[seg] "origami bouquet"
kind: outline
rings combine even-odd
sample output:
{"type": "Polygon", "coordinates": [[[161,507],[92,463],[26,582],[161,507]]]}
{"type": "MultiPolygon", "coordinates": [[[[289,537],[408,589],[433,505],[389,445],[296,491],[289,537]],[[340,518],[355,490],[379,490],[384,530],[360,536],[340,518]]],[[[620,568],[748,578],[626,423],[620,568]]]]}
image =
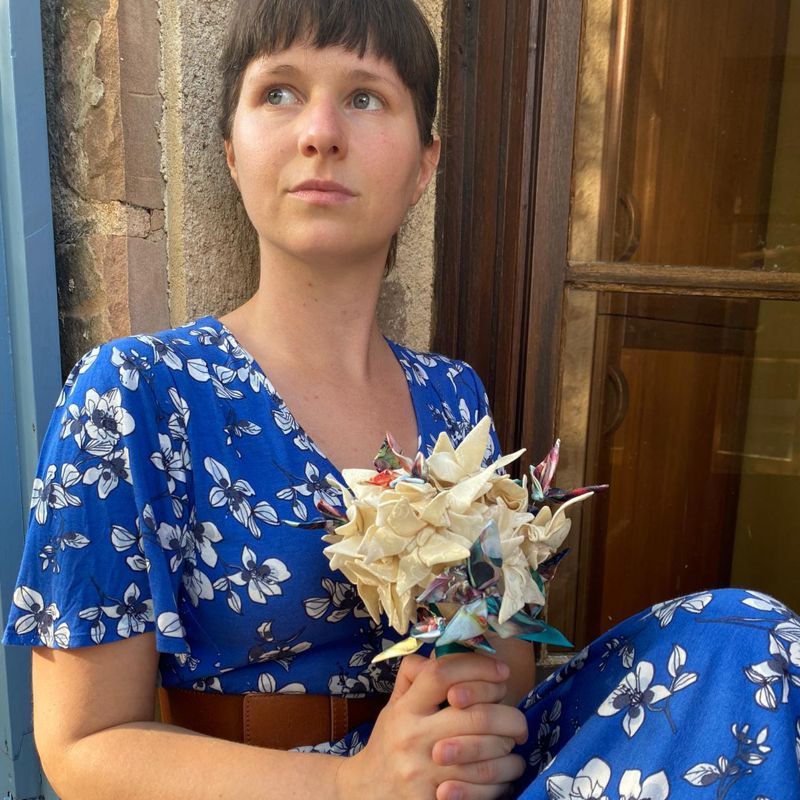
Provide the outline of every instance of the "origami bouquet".
{"type": "Polygon", "coordinates": [[[328,478],[343,493],[345,515],[323,501],[317,506],[327,519],[326,549],[331,568],[340,570],[355,587],[371,617],[377,622],[383,610],[394,630],[411,635],[375,657],[375,661],[413,653],[428,641],[435,644],[437,655],[467,650],[494,652],[486,633],[569,646],[562,634],[539,618],[545,601],[544,586],[567,551],[557,552],[571,526],[565,510],[606,486],[586,487],[570,491],[550,487],[560,455],[558,441],[544,461],[531,470],[531,486],[497,471],[519,457],[524,449],[505,456],[483,468],[492,421],[486,415],[456,448],[443,432],[427,459],[420,453],[412,460],[399,452],[390,434],[376,459],[375,470],[347,469],[342,472],[346,486],[328,478]]]}

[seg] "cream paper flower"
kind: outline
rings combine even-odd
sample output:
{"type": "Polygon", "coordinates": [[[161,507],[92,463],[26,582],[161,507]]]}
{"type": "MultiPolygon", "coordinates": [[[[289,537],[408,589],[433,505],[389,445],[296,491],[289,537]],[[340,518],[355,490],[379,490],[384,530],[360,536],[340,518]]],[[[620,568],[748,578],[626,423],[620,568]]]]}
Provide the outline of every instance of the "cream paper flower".
{"type": "Polygon", "coordinates": [[[489,438],[491,419],[485,416],[455,449],[445,433],[440,435],[430,456],[422,462],[422,477],[414,477],[405,470],[396,470],[397,479],[387,486],[375,482],[376,472],[369,470],[343,470],[346,486],[341,486],[348,521],[322,537],[329,545],[324,551],[330,559],[331,569],[338,569],[355,585],[370,615],[378,622],[382,608],[396,630],[402,634],[416,618],[416,596],[426,588],[434,576],[468,558],[471,547],[488,520],[492,508],[500,499],[516,507],[525,505],[521,495],[526,492],[508,476],[497,474],[497,470],[519,457],[524,450],[504,456],[485,468],[481,467],[489,438]]]}
{"type": "Polygon", "coordinates": [[[528,494],[526,481],[521,484],[496,471],[518,458],[524,450],[504,456],[483,469],[481,465],[489,440],[491,419],[484,416],[456,449],[444,432],[440,435],[428,459],[418,459],[418,470],[409,468],[393,470],[388,481],[373,470],[343,470],[346,486],[338,485],[344,497],[347,521],[323,537],[332,569],[338,569],[355,585],[371,617],[378,622],[382,609],[395,629],[402,634],[416,618],[416,597],[445,569],[465,562],[471,548],[490,518],[497,522],[502,547],[504,591],[498,620],[502,624],[527,604],[543,605],[544,597],[530,571],[556,550],[570,528],[561,508],[554,516],[546,507],[534,516],[527,511],[528,494]]]}

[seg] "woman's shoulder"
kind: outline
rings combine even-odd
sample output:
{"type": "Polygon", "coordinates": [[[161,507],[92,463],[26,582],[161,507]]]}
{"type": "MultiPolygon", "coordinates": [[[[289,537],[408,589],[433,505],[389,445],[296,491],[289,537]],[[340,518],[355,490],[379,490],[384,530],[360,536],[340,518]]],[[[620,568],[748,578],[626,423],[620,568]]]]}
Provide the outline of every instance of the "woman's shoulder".
{"type": "Polygon", "coordinates": [[[410,380],[417,384],[434,384],[440,392],[452,393],[460,397],[477,395],[482,401],[485,396],[485,391],[482,380],[476,371],[470,364],[463,360],[447,356],[438,352],[417,350],[405,345],[388,340],[410,380]]]}
{"type": "Polygon", "coordinates": [[[227,333],[222,325],[212,317],[203,317],[183,325],[151,333],[139,333],[113,339],[93,347],[80,357],[68,374],[56,406],[63,405],[77,384],[98,391],[125,389],[129,393],[137,392],[143,384],[154,390],[167,391],[176,384],[177,375],[183,374],[199,383],[209,382],[220,370],[222,366],[232,355],[227,333]]]}

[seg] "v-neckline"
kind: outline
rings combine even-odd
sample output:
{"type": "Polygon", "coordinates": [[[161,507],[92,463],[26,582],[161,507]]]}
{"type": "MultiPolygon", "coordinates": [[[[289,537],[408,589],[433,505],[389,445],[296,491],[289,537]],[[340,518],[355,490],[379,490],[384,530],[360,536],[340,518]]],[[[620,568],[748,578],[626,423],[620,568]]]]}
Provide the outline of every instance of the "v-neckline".
{"type": "MultiPolygon", "coordinates": [[[[196,324],[210,322],[234,344],[243,354],[249,366],[269,386],[269,394],[280,410],[285,411],[292,419],[298,432],[302,434],[322,460],[332,469],[335,477],[344,482],[341,470],[327,455],[300,423],[260,364],[255,358],[241,343],[229,328],[219,319],[211,314],[198,320],[196,324]]],[[[389,346],[404,376],[416,422],[417,436],[416,449],[420,449],[424,440],[424,431],[422,425],[423,418],[418,405],[413,379],[401,361],[401,357],[408,353],[407,349],[393,341],[384,335],[384,339],[389,346]]],[[[375,451],[376,455],[384,442],[380,442],[376,447],[375,451]]]]}

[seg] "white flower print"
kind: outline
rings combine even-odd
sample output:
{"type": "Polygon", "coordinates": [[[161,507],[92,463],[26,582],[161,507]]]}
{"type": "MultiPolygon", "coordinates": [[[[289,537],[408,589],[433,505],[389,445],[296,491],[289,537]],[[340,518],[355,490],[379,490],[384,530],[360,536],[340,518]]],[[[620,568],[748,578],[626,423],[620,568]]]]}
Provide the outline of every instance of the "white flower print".
{"type": "Polygon", "coordinates": [[[355,731],[350,735],[336,742],[325,742],[314,745],[305,745],[290,749],[292,752],[315,753],[347,757],[355,755],[365,748],[365,743],[361,738],[359,732],[355,731]]]}
{"type": "MultiPolygon", "coordinates": [[[[359,628],[359,639],[362,643],[361,648],[355,652],[348,662],[350,667],[362,667],[370,664],[374,656],[395,644],[393,640],[386,638],[384,628],[381,623],[375,623],[371,618],[366,617],[366,628],[359,628]]],[[[400,665],[395,661],[387,660],[382,662],[378,662],[378,666],[391,665],[396,673],[400,665]]]]}
{"type": "Polygon", "coordinates": [[[277,687],[277,683],[274,677],[268,673],[263,673],[259,676],[257,686],[259,692],[271,694],[277,693],[286,694],[302,694],[306,693],[306,688],[303,684],[296,682],[289,683],[279,689],[277,687]]]}
{"type": "Polygon", "coordinates": [[[794,644],[800,643],[800,619],[794,616],[792,616],[787,619],[777,624],[773,630],[775,635],[787,643],[794,644]]]}
{"type": "Polygon", "coordinates": [[[556,774],[548,777],[546,785],[549,800],[608,800],[605,790],[611,777],[611,771],[609,765],[602,759],[594,757],[578,773],[574,778],[566,774],[556,774]]]}
{"type": "Polygon", "coordinates": [[[311,462],[307,462],[305,468],[305,480],[291,487],[299,494],[305,496],[313,496],[313,501],[315,508],[322,499],[329,504],[335,504],[339,501],[339,496],[333,488],[327,481],[327,477],[333,477],[329,474],[325,479],[321,478],[318,468],[311,462]]]}
{"type": "MultiPolygon", "coordinates": [[[[215,328],[211,326],[200,326],[190,330],[190,335],[196,336],[201,345],[218,347],[222,352],[230,352],[229,338],[226,331],[219,331],[215,328]]],[[[236,357],[243,357],[243,352],[242,355],[236,357]]]]}
{"type": "Polygon", "coordinates": [[[795,753],[798,766],[800,770],[800,718],[798,718],[796,724],[796,728],[795,753]]]}
{"type": "Polygon", "coordinates": [[[219,558],[213,546],[222,540],[222,536],[216,526],[213,522],[197,522],[195,518],[195,512],[193,507],[191,514],[189,524],[189,532],[194,540],[194,548],[199,557],[207,566],[215,567],[219,558]]]}
{"type": "Polygon", "coordinates": [[[177,371],[182,371],[183,365],[180,357],[175,349],[173,348],[172,343],[184,345],[189,345],[187,341],[175,338],[171,344],[155,337],[147,335],[139,335],[135,338],[145,344],[150,345],[153,349],[153,365],[162,361],[171,369],[177,371]]]}
{"type": "Polygon", "coordinates": [[[449,404],[444,400],[435,405],[429,403],[428,408],[433,418],[442,421],[446,427],[447,433],[455,445],[459,444],[467,435],[472,429],[477,421],[472,419],[472,415],[462,398],[459,404],[459,417],[456,417],[449,404]]]}
{"type": "Polygon", "coordinates": [[[134,571],[148,571],[150,566],[144,552],[142,536],[139,527],[139,520],[137,517],[137,532],[133,533],[121,526],[117,525],[112,526],[111,533],[111,538],[112,544],[116,551],[122,553],[133,547],[137,547],[137,552],[133,555],[126,557],[126,562],[129,568],[134,571]]]}
{"type": "Polygon", "coordinates": [[[79,618],[93,622],[90,628],[90,634],[92,641],[96,644],[102,643],[106,633],[106,626],[102,619],[102,610],[96,606],[83,609],[79,613],[79,618]]]}
{"type": "Polygon", "coordinates": [[[528,757],[528,762],[531,767],[539,767],[541,771],[545,765],[551,762],[553,758],[552,750],[558,742],[560,737],[560,725],[554,724],[560,719],[562,708],[561,701],[557,699],[551,708],[545,710],[540,719],[536,737],[536,745],[532,749],[528,757]]]}
{"type": "Polygon", "coordinates": [[[132,478],[130,470],[128,448],[126,447],[121,450],[115,450],[100,457],[99,464],[88,468],[83,476],[83,483],[89,485],[97,484],[98,498],[105,499],[116,487],[121,479],[132,485],[132,478]]]}
{"type": "Polygon", "coordinates": [[[318,619],[326,615],[326,622],[336,623],[347,617],[350,613],[359,618],[368,618],[369,614],[360,598],[354,585],[348,582],[335,581],[324,577],[321,582],[327,594],[327,597],[315,597],[304,600],[303,604],[307,614],[313,618],[318,619]]]}
{"type": "Polygon", "coordinates": [[[171,572],[177,572],[182,564],[184,559],[193,556],[195,548],[194,539],[185,526],[172,526],[166,523],[160,523],[157,534],[161,547],[167,552],[172,554],[169,564],[171,572]]]}
{"type": "MultiPolygon", "coordinates": [[[[188,425],[190,417],[190,411],[188,403],[184,400],[174,387],[168,390],[169,397],[173,405],[176,410],[169,416],[168,427],[169,431],[176,441],[184,442],[188,441],[188,425]]],[[[191,463],[190,454],[188,448],[184,457],[184,465],[186,469],[191,469],[191,463]]]]}
{"type": "Polygon", "coordinates": [[[62,407],[66,401],[66,397],[70,388],[74,385],[78,375],[85,373],[92,365],[95,361],[100,351],[100,346],[97,346],[88,352],[74,365],[67,378],[56,402],[56,408],[62,407]]]}
{"type": "Polygon", "coordinates": [[[118,635],[124,638],[128,638],[133,634],[143,633],[147,622],[153,622],[153,603],[151,598],[140,602],[140,591],[137,585],[132,582],[126,589],[122,600],[101,607],[104,614],[113,619],[118,619],[117,628],[118,635]]]}
{"type": "Polygon", "coordinates": [[[282,594],[281,583],[289,579],[291,575],[283,562],[274,558],[268,558],[258,564],[255,552],[245,545],[241,557],[243,566],[242,570],[229,576],[230,581],[239,586],[247,586],[248,595],[253,602],[263,604],[267,602],[268,597],[282,594]]]}
{"type": "Polygon", "coordinates": [[[168,488],[171,495],[175,492],[176,482],[186,483],[187,479],[186,473],[188,450],[185,442],[182,443],[180,450],[174,450],[169,436],[159,433],[159,451],[151,454],[150,459],[156,468],[166,473],[168,488]]]}
{"type": "MultiPolygon", "coordinates": [[[[396,680],[399,664],[389,660],[373,664],[367,664],[366,668],[360,673],[359,678],[365,678],[370,688],[369,691],[374,693],[391,694],[396,680]]],[[[353,660],[352,658],[349,665],[353,666],[353,660]]]]}
{"type": "Polygon", "coordinates": [[[191,602],[193,606],[198,607],[200,599],[209,600],[213,600],[214,596],[214,589],[210,580],[206,574],[199,569],[197,564],[195,554],[191,553],[186,555],[183,560],[182,581],[191,602]]]}
{"type": "Polygon", "coordinates": [[[282,405],[278,408],[273,410],[272,415],[277,426],[284,434],[288,435],[299,428],[291,413],[285,405],[282,405]]]}
{"type": "Polygon", "coordinates": [[[674,644],[668,662],[667,668],[670,675],[673,679],[670,684],[669,689],[671,694],[681,691],[696,682],[698,678],[698,673],[685,670],[687,658],[686,650],[678,644],[674,644]]]}
{"type": "Polygon", "coordinates": [[[55,602],[46,605],[42,595],[32,588],[25,586],[16,587],[13,597],[14,604],[21,610],[30,612],[19,616],[15,623],[15,633],[23,635],[35,630],[45,646],[65,648],[69,647],[70,633],[67,623],[62,623],[55,629],[55,623],[60,617],[60,612],[55,602]]]}
{"type": "Polygon", "coordinates": [[[208,364],[204,359],[196,358],[191,358],[186,361],[187,370],[191,378],[198,382],[205,383],[211,379],[208,368],[208,364]]]}
{"type": "Polygon", "coordinates": [[[226,444],[232,445],[234,437],[240,439],[246,436],[256,436],[262,432],[262,428],[255,423],[245,419],[240,419],[232,408],[228,408],[226,415],[226,424],[223,429],[226,436],[226,444]]]}
{"type": "Polygon", "coordinates": [[[648,776],[642,784],[641,779],[641,770],[626,770],[623,774],[619,786],[620,800],[668,800],[670,789],[666,774],[663,770],[648,776]]]}
{"type": "Polygon", "coordinates": [[[60,574],[60,565],[58,559],[59,552],[64,552],[67,548],[74,549],[83,549],[91,543],[89,539],[81,533],[73,531],[59,534],[50,539],[42,548],[38,555],[40,559],[42,572],[52,567],[53,573],[60,574]]]}
{"type": "Polygon", "coordinates": [[[216,591],[225,592],[228,606],[237,614],[242,615],[242,601],[239,595],[232,589],[232,581],[228,576],[223,576],[214,581],[212,586],[216,591]]]}
{"type": "Polygon", "coordinates": [[[140,376],[145,373],[150,369],[150,365],[146,358],[140,355],[136,350],[131,350],[129,354],[114,347],[113,346],[111,362],[119,368],[120,380],[124,387],[132,391],[137,391],[139,384],[140,376]]]}
{"type": "Polygon", "coordinates": [[[214,479],[216,485],[209,490],[209,501],[213,507],[222,507],[227,505],[229,510],[236,520],[250,531],[256,539],[262,535],[253,516],[253,511],[247,498],[253,496],[255,493],[251,485],[242,478],[232,482],[226,467],[211,457],[205,457],[204,464],[207,471],[214,479]]]}
{"type": "Polygon", "coordinates": [[[743,604],[759,610],[770,612],[774,612],[786,615],[790,614],[789,609],[783,604],[768,595],[756,591],[746,590],[746,593],[751,596],[741,600],[743,604]]]}
{"type": "Polygon", "coordinates": [[[240,390],[228,388],[228,385],[238,378],[237,372],[227,367],[216,364],[212,367],[214,374],[210,378],[216,395],[223,399],[241,399],[245,396],[240,390]]]}
{"type": "Polygon", "coordinates": [[[749,736],[750,724],[741,725],[733,724],[731,730],[736,742],[736,750],[731,758],[721,754],[715,763],[705,762],[698,763],[684,774],[683,778],[693,786],[704,787],[719,783],[717,790],[717,798],[724,798],[735,783],[751,774],[754,768],[762,764],[772,748],[766,744],[769,732],[768,727],[762,728],[754,739],[749,736]]]}
{"type": "MultiPolygon", "coordinates": [[[[312,452],[323,458],[326,457],[316,445],[308,436],[304,431],[298,431],[293,439],[294,446],[303,451],[308,452],[312,452]]],[[[339,491],[334,489],[334,493],[339,491]]]]}
{"type": "Polygon", "coordinates": [[[615,688],[598,709],[597,713],[601,716],[612,716],[621,711],[625,712],[622,725],[629,738],[633,737],[639,729],[644,721],[645,709],[670,696],[671,693],[667,687],[659,684],[651,686],[654,674],[653,664],[647,661],[641,661],[637,666],[635,672],[628,673],[620,684],[615,688]]]}
{"type": "Polygon", "coordinates": [[[330,677],[328,684],[330,694],[336,696],[363,697],[369,692],[370,688],[368,678],[364,674],[353,677],[341,673],[330,677]]]}
{"type": "Polygon", "coordinates": [[[755,696],[756,703],[763,708],[773,711],[777,709],[779,701],[775,689],[780,688],[781,692],[780,703],[787,703],[789,699],[790,684],[800,685],[800,677],[789,674],[789,667],[790,659],[786,649],[772,632],[769,635],[769,650],[771,654],[771,658],[745,668],[744,672],[749,681],[758,686],[755,696]]]}
{"type": "Polygon", "coordinates": [[[450,362],[449,359],[444,363],[451,363],[447,370],[446,375],[452,386],[454,392],[458,393],[459,390],[454,379],[464,371],[464,367],[463,362],[450,362]]]}
{"type": "Polygon", "coordinates": [[[178,614],[174,612],[162,612],[157,619],[157,628],[162,635],[173,638],[185,638],[186,632],[181,620],[178,614]]]}
{"type": "Polygon", "coordinates": [[[338,742],[332,744],[329,751],[331,755],[346,757],[351,757],[364,749],[365,743],[361,738],[359,732],[355,731],[351,736],[349,746],[347,743],[347,738],[343,739],[338,742]]]}
{"type": "MultiPolygon", "coordinates": [[[[100,395],[92,388],[86,392],[84,408],[78,412],[80,418],[86,420],[80,433],[76,433],[76,443],[91,455],[100,456],[106,455],[115,449],[121,437],[130,435],[135,430],[135,422],[132,416],[122,405],[122,397],[119,388],[114,388],[100,395]],[[89,437],[88,443],[83,442],[84,434],[89,437]]],[[[70,413],[74,418],[76,411],[70,405],[70,413]]]]}
{"type": "Polygon", "coordinates": [[[700,614],[706,606],[714,598],[711,593],[706,592],[687,596],[664,602],[654,605],[645,617],[653,615],[659,620],[661,628],[667,627],[671,622],[675,614],[679,610],[683,610],[693,614],[700,614]]]}
{"type": "Polygon", "coordinates": [[[53,633],[53,638],[52,642],[48,642],[43,639],[48,646],[53,647],[57,647],[61,649],[68,649],[70,644],[70,630],[67,623],[63,622],[56,627],[53,633]]]}
{"type": "Polygon", "coordinates": [[[223,693],[220,678],[216,676],[208,678],[200,679],[193,683],[193,690],[198,691],[216,693],[223,693]]]}
{"type": "Polygon", "coordinates": [[[423,387],[429,382],[429,375],[420,363],[415,359],[412,360],[401,356],[398,360],[403,368],[409,383],[412,379],[418,385],[423,387]]]}
{"type": "Polygon", "coordinates": [[[37,477],[33,483],[31,503],[31,509],[35,509],[35,519],[41,526],[46,523],[49,509],[56,510],[71,506],[78,506],[82,504],[80,498],[68,492],[68,489],[80,482],[81,476],[77,469],[72,464],[64,463],[61,469],[61,482],[55,481],[57,467],[53,465],[49,465],[46,471],[44,481],[37,477]]]}
{"type": "Polygon", "coordinates": [[[281,641],[276,641],[271,629],[274,621],[270,620],[259,625],[257,632],[258,643],[250,648],[248,652],[248,659],[250,663],[274,662],[288,671],[290,666],[296,655],[306,651],[312,647],[311,642],[305,641],[295,642],[299,634],[293,636],[281,641]]]}

